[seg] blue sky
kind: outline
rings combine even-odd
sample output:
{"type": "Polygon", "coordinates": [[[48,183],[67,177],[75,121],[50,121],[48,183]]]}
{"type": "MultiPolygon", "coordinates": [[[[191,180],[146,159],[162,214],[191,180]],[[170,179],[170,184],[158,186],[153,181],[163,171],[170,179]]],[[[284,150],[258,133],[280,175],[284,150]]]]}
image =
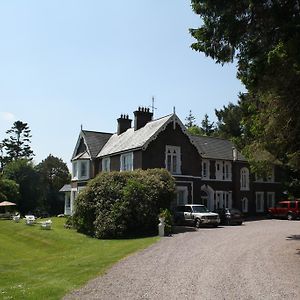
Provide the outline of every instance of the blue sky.
{"type": "Polygon", "coordinates": [[[200,18],[192,12],[189,1],[176,1],[172,0],[156,1],[135,0],[123,1],[69,0],[29,1],[0,1],[0,139],[5,138],[5,131],[10,128],[16,119],[28,123],[32,133],[32,147],[36,155],[34,160],[37,164],[51,153],[69,163],[82,124],[84,129],[108,132],[116,132],[116,119],[123,113],[131,115],[138,106],[151,106],[151,97],[155,96],[155,118],[171,113],[175,105],[177,114],[183,121],[191,109],[199,124],[206,112],[215,121],[214,109],[237,101],[237,94],[245,89],[236,78],[236,68],[234,64],[222,66],[215,64],[213,60],[191,50],[190,46],[193,41],[187,29],[198,27],[201,23],[200,18]]]}

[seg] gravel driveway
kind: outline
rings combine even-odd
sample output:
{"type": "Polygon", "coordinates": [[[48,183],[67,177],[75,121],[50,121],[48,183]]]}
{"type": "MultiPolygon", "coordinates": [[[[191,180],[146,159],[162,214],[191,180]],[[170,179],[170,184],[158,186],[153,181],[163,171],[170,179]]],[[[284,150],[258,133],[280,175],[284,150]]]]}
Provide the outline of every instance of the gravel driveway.
{"type": "Polygon", "coordinates": [[[162,238],[158,243],[117,263],[103,276],[90,281],[86,286],[68,295],[63,299],[202,299],[300,299],[300,221],[272,220],[264,220],[260,221],[247,222],[242,226],[231,226],[227,227],[192,229],[176,234],[171,237],[162,238]]]}

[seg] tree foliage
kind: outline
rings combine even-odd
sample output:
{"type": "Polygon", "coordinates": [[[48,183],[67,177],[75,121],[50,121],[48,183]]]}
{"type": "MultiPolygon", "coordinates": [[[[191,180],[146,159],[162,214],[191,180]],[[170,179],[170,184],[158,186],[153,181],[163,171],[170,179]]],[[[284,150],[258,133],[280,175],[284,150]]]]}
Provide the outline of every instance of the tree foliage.
{"type": "Polygon", "coordinates": [[[299,50],[300,40],[300,10],[299,1],[294,0],[288,1],[283,0],[273,1],[264,0],[260,1],[226,1],[192,0],[192,7],[195,13],[200,15],[203,21],[203,25],[196,29],[190,29],[190,33],[197,41],[191,45],[194,50],[199,51],[212,58],[218,63],[224,64],[236,60],[238,67],[237,77],[244,83],[248,91],[247,98],[252,100],[246,102],[246,113],[252,112],[251,120],[245,118],[241,121],[253,138],[252,148],[262,153],[269,152],[271,158],[276,159],[284,165],[296,170],[300,170],[300,72],[300,54],[299,50]]]}
{"type": "Polygon", "coordinates": [[[10,136],[2,141],[0,149],[2,153],[1,156],[1,161],[3,165],[9,161],[16,160],[21,158],[25,158],[31,160],[34,154],[30,146],[31,141],[30,140],[31,136],[30,131],[28,124],[21,121],[15,121],[11,129],[7,130],[6,133],[10,136]],[[5,156],[3,152],[3,150],[5,150],[5,156]]]}
{"type": "Polygon", "coordinates": [[[203,135],[208,136],[212,136],[214,134],[215,130],[214,122],[210,122],[209,119],[208,115],[206,113],[204,117],[204,118],[201,122],[201,126],[200,128],[202,132],[203,135]]]}
{"type": "Polygon", "coordinates": [[[190,109],[189,114],[185,119],[186,123],[185,122],[185,127],[188,129],[193,127],[196,126],[195,120],[196,120],[195,116],[193,115],[191,110],[190,109]]]}
{"type": "Polygon", "coordinates": [[[34,210],[39,204],[39,200],[38,185],[39,182],[37,173],[34,168],[33,163],[25,159],[19,159],[11,162],[7,164],[4,168],[3,173],[3,177],[7,179],[13,180],[15,182],[19,185],[19,196],[16,202],[21,213],[24,214],[34,210]]]}
{"type": "Polygon", "coordinates": [[[15,181],[4,178],[0,174],[0,202],[4,201],[8,201],[16,203],[17,202],[19,202],[19,186],[15,181]]]}
{"type": "Polygon", "coordinates": [[[64,203],[63,200],[63,195],[59,193],[60,188],[66,183],[70,182],[70,174],[67,165],[61,159],[54,156],[50,154],[50,155],[39,164],[35,168],[38,174],[39,178],[40,194],[43,208],[47,210],[52,215],[58,214],[63,212],[64,203]]]}
{"type": "Polygon", "coordinates": [[[164,169],[152,169],[147,171],[138,170],[130,172],[119,172],[101,173],[94,179],[89,182],[87,186],[78,196],[75,203],[75,213],[73,217],[73,222],[78,231],[99,238],[110,238],[121,237],[136,234],[143,234],[156,232],[158,223],[158,215],[161,208],[168,208],[175,195],[175,185],[174,180],[170,174],[164,169]]]}

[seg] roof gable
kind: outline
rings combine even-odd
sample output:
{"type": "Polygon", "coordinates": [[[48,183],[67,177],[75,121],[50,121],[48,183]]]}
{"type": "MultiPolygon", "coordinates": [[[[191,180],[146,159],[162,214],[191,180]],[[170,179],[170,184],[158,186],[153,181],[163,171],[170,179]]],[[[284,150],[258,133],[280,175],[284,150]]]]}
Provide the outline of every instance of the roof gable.
{"type": "Polygon", "coordinates": [[[93,131],[81,130],[78,138],[77,143],[72,156],[72,160],[82,158],[87,159],[87,158],[91,159],[96,157],[99,152],[103,147],[112,135],[111,133],[106,133],[93,131]],[[78,152],[79,149],[82,142],[86,145],[85,149],[82,148],[83,151],[78,152]]]}
{"type": "Polygon", "coordinates": [[[140,149],[145,150],[148,146],[150,142],[156,139],[160,132],[166,129],[167,125],[173,122],[175,124],[179,124],[182,130],[188,137],[193,145],[194,143],[191,138],[186,129],[176,114],[172,114],[149,122],[143,127],[135,131],[134,128],[131,128],[119,135],[116,134],[112,135],[110,139],[102,149],[98,155],[98,157],[101,157],[119,153],[124,152],[140,149]]]}

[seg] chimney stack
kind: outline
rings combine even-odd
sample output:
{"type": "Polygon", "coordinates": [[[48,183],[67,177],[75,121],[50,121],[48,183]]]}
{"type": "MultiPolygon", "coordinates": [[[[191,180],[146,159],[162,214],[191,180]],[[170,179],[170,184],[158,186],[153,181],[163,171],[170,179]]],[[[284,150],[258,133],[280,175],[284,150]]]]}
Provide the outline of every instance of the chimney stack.
{"type": "Polygon", "coordinates": [[[130,117],[129,116],[124,114],[125,115],[121,114],[120,118],[117,119],[118,124],[117,133],[119,135],[126,131],[127,129],[131,128],[131,124],[132,120],[128,118],[130,117]]]}
{"type": "Polygon", "coordinates": [[[134,117],[135,115],[134,122],[134,130],[137,130],[143,127],[149,122],[152,120],[153,114],[154,113],[151,113],[149,108],[141,107],[139,107],[137,111],[134,111],[134,117]]]}

